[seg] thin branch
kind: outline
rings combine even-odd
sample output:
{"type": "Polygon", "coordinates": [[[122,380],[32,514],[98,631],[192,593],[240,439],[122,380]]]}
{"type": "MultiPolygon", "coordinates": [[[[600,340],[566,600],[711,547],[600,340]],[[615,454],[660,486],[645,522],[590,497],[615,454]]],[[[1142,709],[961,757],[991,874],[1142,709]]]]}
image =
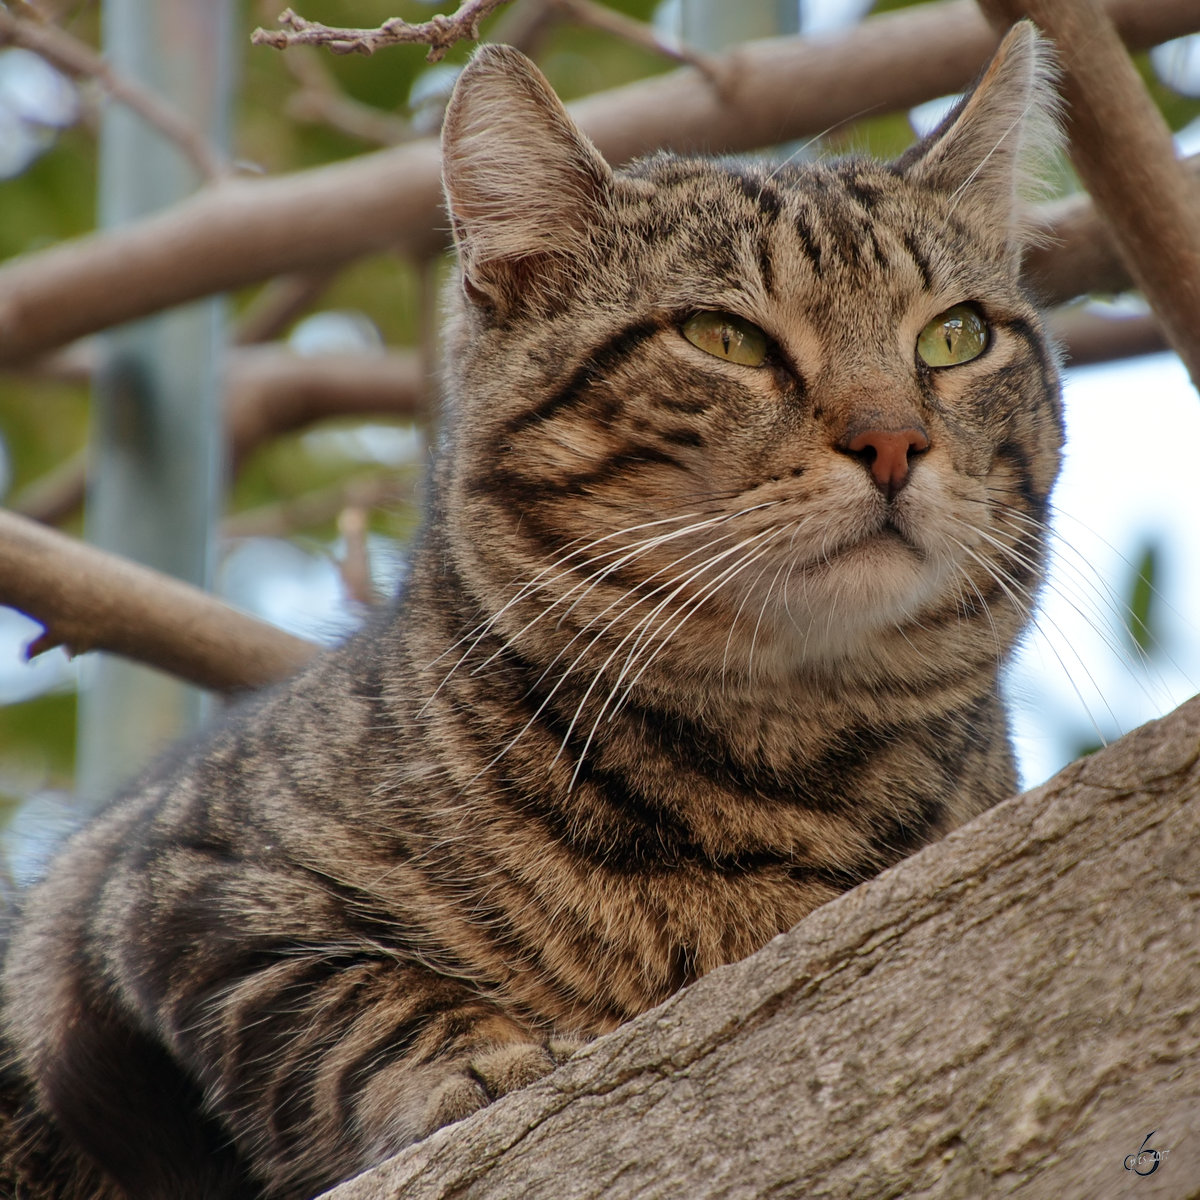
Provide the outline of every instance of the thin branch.
{"type": "Polygon", "coordinates": [[[52,383],[81,384],[89,383],[99,363],[97,339],[87,337],[51,354],[24,364],[13,372],[0,367],[0,375],[9,374],[25,379],[52,383]]]}
{"type": "Polygon", "coordinates": [[[722,71],[721,60],[690,47],[663,39],[653,26],[610,8],[593,0],[549,0],[550,5],[575,23],[607,32],[632,44],[694,67],[705,75],[717,90],[724,90],[726,76],[722,71]]]}
{"type": "Polygon", "coordinates": [[[375,29],[332,27],[300,17],[289,7],[277,19],[286,28],[281,30],[255,29],[251,39],[253,44],[282,49],[297,45],[326,45],[332,52],[340,54],[357,53],[369,56],[382,47],[405,44],[423,44],[429,46],[427,61],[438,62],[459,40],[478,40],[478,26],[486,16],[510,0],[465,0],[451,16],[437,15],[425,22],[413,24],[399,18],[391,18],[375,29]]]}
{"type": "Polygon", "coordinates": [[[138,83],[115,72],[102,56],[85,43],[55,26],[17,16],[0,8],[0,45],[18,46],[33,52],[72,77],[93,79],[113,98],[123,103],[177,145],[207,181],[216,181],[229,175],[229,167],[224,157],[200,131],[162,97],[138,83]]]}
{"type": "MultiPolygon", "coordinates": [[[[401,249],[417,257],[427,257],[446,241],[437,146],[430,138],[278,179],[235,179],[122,229],[77,239],[0,266],[0,362],[28,360],[79,337],[184,301],[287,273],[334,265],[374,251],[401,249]]],[[[731,56],[734,85],[725,100],[691,67],[590,97],[573,106],[574,115],[607,158],[618,164],[664,145],[688,151],[734,152],[806,136],[868,109],[891,110],[964,88],[998,41],[971,0],[945,0],[871,18],[836,39],[773,39],[742,45],[731,56]]],[[[1200,29],[1200,8],[1194,0],[1108,0],[1135,50],[1200,29]]],[[[1033,274],[1058,251],[1029,256],[1033,274]]]]}
{"type": "Polygon", "coordinates": [[[255,448],[280,435],[330,418],[375,415],[419,421],[427,417],[426,379],[417,353],[402,351],[379,354],[330,354],[302,356],[275,346],[241,350],[231,355],[226,417],[230,456],[235,466],[255,448]]]}
{"type": "Polygon", "coordinates": [[[286,500],[264,505],[228,516],[222,524],[221,534],[224,538],[285,537],[326,524],[348,509],[370,511],[413,500],[414,484],[412,478],[404,478],[394,472],[366,476],[328,485],[286,500]]]}
{"type": "Polygon", "coordinates": [[[78,541],[7,511],[0,510],[0,602],[28,614],[46,630],[28,649],[31,656],[61,644],[74,654],[97,649],[110,651],[163,670],[206,688],[229,691],[258,687],[293,674],[311,658],[317,647],[237,610],[190,585],[78,541]]]}
{"type": "Polygon", "coordinates": [[[348,505],[338,514],[337,526],[345,545],[344,555],[337,562],[340,577],[347,596],[356,603],[368,607],[374,607],[380,600],[371,577],[370,558],[367,537],[369,530],[368,520],[369,508],[358,505],[348,505]]]}
{"type": "Polygon", "coordinates": [[[85,501],[87,487],[89,455],[87,447],[83,447],[23,487],[12,497],[10,506],[17,515],[48,525],[57,525],[68,520],[80,512],[85,501]]]}
{"type": "Polygon", "coordinates": [[[287,99],[285,111],[291,118],[309,123],[323,124],[367,143],[383,146],[402,144],[416,136],[411,124],[402,118],[351,98],[339,88],[324,59],[313,47],[295,46],[282,60],[301,87],[287,99]]]}
{"type": "Polygon", "coordinates": [[[1127,270],[1154,310],[1168,339],[1187,365],[1194,385],[1200,388],[1200,194],[1195,180],[1177,160],[1171,132],[1131,61],[1110,18],[1096,0],[981,0],[981,7],[1001,25],[1027,14],[1055,41],[1063,69],[1062,90],[1067,102],[1072,161],[1107,225],[1127,270]]]}
{"type": "Polygon", "coordinates": [[[1161,352],[1171,349],[1156,318],[1148,314],[1132,316],[1107,316],[1072,308],[1051,315],[1049,323],[1051,334],[1062,348],[1067,367],[1090,365],[1161,352]]]}
{"type": "Polygon", "coordinates": [[[325,291],[337,274],[336,266],[312,271],[281,276],[268,282],[254,298],[240,316],[232,334],[233,345],[246,346],[264,343],[276,339],[300,316],[309,310],[325,291]]]}
{"type": "MultiPolygon", "coordinates": [[[[249,454],[271,439],[328,419],[374,415],[428,422],[427,372],[419,356],[409,351],[374,355],[331,354],[306,357],[276,346],[231,351],[228,358],[224,408],[228,456],[234,472],[249,454]]],[[[78,512],[86,493],[86,455],[81,452],[25,486],[13,500],[12,508],[22,516],[49,524],[58,524],[78,512]]],[[[70,361],[72,371],[79,370],[85,356],[76,353],[70,361]]]]}

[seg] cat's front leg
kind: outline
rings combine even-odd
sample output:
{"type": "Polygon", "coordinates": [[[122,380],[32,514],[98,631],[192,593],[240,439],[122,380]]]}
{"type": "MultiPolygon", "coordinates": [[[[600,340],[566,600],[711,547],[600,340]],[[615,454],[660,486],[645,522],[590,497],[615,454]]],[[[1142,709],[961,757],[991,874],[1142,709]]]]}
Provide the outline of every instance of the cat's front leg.
{"type": "Polygon", "coordinates": [[[399,962],[392,956],[329,959],[327,954],[298,955],[294,952],[211,992],[174,1002],[173,1050],[204,1083],[212,1113],[234,1132],[236,1143],[269,1197],[290,1200],[315,1194],[379,1162],[444,1125],[469,1115],[494,1100],[547,1074],[579,1047],[581,1040],[527,1020],[463,981],[447,978],[415,962],[399,962]]]}
{"type": "Polygon", "coordinates": [[[399,1146],[424,1138],[439,1128],[467,1117],[497,1099],[538,1080],[564,1062],[585,1043],[585,1039],[568,1035],[536,1040],[482,1043],[424,1065],[411,1067],[405,1075],[382,1076],[364,1092],[360,1104],[361,1119],[378,1129],[382,1137],[368,1153],[383,1159],[399,1146]]]}

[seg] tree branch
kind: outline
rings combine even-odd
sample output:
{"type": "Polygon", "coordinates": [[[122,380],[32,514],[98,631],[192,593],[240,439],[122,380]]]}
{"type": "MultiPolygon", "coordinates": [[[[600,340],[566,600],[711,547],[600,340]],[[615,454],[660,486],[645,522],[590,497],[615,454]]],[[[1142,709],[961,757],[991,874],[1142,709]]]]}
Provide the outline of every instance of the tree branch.
{"type": "Polygon", "coordinates": [[[348,509],[366,512],[412,500],[414,493],[413,479],[394,472],[361,476],[313,490],[292,498],[245,510],[228,516],[222,524],[222,536],[229,538],[266,537],[287,537],[303,529],[308,529],[334,519],[348,509]]]}
{"type": "Polygon", "coordinates": [[[678,62],[690,64],[705,75],[711,84],[720,91],[724,91],[724,79],[714,58],[691,47],[665,41],[653,26],[592,0],[549,0],[550,4],[565,17],[577,23],[609,33],[630,43],[678,62]]]}
{"type": "Polygon", "coordinates": [[[751,958],[708,975],[663,1005],[593,1044],[552,1075],[329,1193],[328,1200],[508,1200],[561,1200],[755,1196],[1097,1197],[1126,1193],[1183,1200],[1200,1180],[1200,940],[1200,698],[1067,770],[820,909],[751,958]],[[1166,1155],[1154,1177],[1134,1179],[1123,1165],[1149,1132],[1166,1155]]]}
{"type": "Polygon", "coordinates": [[[252,43],[283,50],[295,45],[325,45],[334,53],[371,55],[380,48],[404,44],[424,44],[429,46],[427,61],[438,62],[458,40],[478,40],[478,27],[483,18],[510,0],[464,0],[452,16],[437,15],[425,23],[412,24],[395,16],[374,29],[330,27],[301,17],[288,8],[277,18],[285,30],[256,29],[251,38],[252,43]]]}
{"type": "Polygon", "coordinates": [[[250,452],[272,438],[326,419],[374,415],[419,420],[428,416],[427,385],[418,354],[406,351],[377,354],[330,354],[300,356],[280,347],[255,347],[231,353],[226,415],[230,454],[235,466],[250,452]]]}
{"type": "Polygon", "coordinates": [[[229,691],[258,687],[293,674],[317,651],[314,645],[241,612],[190,585],[102,551],[9,512],[0,509],[0,603],[26,612],[46,629],[28,650],[31,656],[61,644],[74,654],[96,649],[110,651],[160,669],[206,688],[229,691]]]}
{"type": "MultiPolygon", "coordinates": [[[[429,416],[425,371],[416,352],[397,352],[373,355],[331,354],[304,357],[277,346],[232,350],[228,356],[224,408],[228,459],[234,472],[249,454],[271,439],[328,419],[377,415],[425,422],[429,416]]],[[[45,523],[57,524],[76,513],[84,502],[87,480],[86,455],[81,452],[25,486],[10,505],[17,514],[45,523]]],[[[82,369],[81,355],[64,364],[72,371],[82,369]]]]}
{"type": "MultiPolygon", "coordinates": [[[[286,273],[322,268],[379,250],[402,247],[423,258],[444,242],[437,147],[428,139],[329,166],[271,180],[236,179],[126,228],[78,239],[0,266],[0,362],[25,360],[95,331],[192,299],[286,273]]],[[[616,163],[666,144],[682,151],[750,149],[811,134],[866,111],[904,106],[963,88],[994,46],[997,39],[971,0],[948,0],[873,18],[837,39],[780,39],[751,43],[719,58],[729,94],[719,98],[702,74],[691,67],[592,97],[573,107],[584,128],[616,163]]],[[[1200,24],[1196,0],[1110,0],[1109,8],[1136,50],[1196,29],[1200,24]]]]}
{"type": "Polygon", "coordinates": [[[279,277],[267,282],[242,313],[233,329],[231,341],[237,346],[247,346],[270,341],[278,337],[300,316],[311,308],[336,278],[336,267],[329,268],[279,277]]]}
{"type": "Polygon", "coordinates": [[[1050,315],[1049,326],[1051,334],[1062,347],[1067,367],[1097,364],[1131,357],[1162,352],[1170,348],[1156,319],[1152,315],[1108,316],[1069,308],[1050,315]]]}
{"type": "Polygon", "coordinates": [[[1129,58],[1110,19],[1095,0],[979,0],[1001,27],[1028,13],[1055,42],[1064,72],[1061,87],[1068,106],[1071,156],[1079,175],[1108,227],[1124,265],[1153,308],[1169,341],[1188,367],[1194,384],[1200,389],[1200,188],[1177,160],[1171,132],[1129,58]]]}
{"type": "MultiPolygon", "coordinates": [[[[228,353],[224,409],[228,457],[234,473],[249,454],[271,439],[328,419],[377,415],[425,422],[430,415],[425,372],[417,353],[298,355],[279,346],[236,349],[228,353]]],[[[84,503],[87,481],[86,455],[81,452],[25,486],[14,498],[11,507],[18,514],[43,523],[57,524],[75,514],[84,503]]],[[[61,370],[83,380],[95,365],[85,362],[82,353],[64,359],[61,370]]]]}
{"type": "Polygon", "coordinates": [[[354,99],[341,90],[326,64],[326,59],[313,47],[294,46],[284,57],[285,64],[300,86],[287,100],[285,110],[291,118],[311,123],[322,123],[350,136],[374,145],[399,145],[415,137],[410,121],[354,99]]]}

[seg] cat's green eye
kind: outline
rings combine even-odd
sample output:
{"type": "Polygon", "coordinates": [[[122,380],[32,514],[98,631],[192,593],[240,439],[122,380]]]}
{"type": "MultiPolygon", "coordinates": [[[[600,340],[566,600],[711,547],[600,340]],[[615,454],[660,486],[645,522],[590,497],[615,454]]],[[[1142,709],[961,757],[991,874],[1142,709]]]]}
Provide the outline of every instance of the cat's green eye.
{"type": "Polygon", "coordinates": [[[767,356],[768,336],[755,325],[733,314],[717,311],[702,311],[689,318],[681,327],[683,335],[698,348],[721,359],[741,365],[755,367],[763,365],[767,356]]]}
{"type": "Polygon", "coordinates": [[[987,348],[989,337],[988,325],[974,306],[960,303],[940,313],[923,328],[917,339],[917,353],[927,365],[937,368],[963,364],[977,358],[987,348]]]}

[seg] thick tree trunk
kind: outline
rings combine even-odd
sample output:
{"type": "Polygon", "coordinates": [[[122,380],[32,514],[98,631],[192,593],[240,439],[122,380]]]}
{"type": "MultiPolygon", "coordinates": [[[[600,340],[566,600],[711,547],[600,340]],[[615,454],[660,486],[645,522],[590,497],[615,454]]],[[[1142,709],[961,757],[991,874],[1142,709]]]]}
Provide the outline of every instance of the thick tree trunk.
{"type": "Polygon", "coordinates": [[[719,971],[590,1047],[553,1075],[332,1192],[336,1200],[426,1200],[433,1197],[559,1200],[582,1198],[821,1197],[1172,1197],[1200,1197],[1200,697],[977,821],[821,909],[750,959],[719,971]]]}

